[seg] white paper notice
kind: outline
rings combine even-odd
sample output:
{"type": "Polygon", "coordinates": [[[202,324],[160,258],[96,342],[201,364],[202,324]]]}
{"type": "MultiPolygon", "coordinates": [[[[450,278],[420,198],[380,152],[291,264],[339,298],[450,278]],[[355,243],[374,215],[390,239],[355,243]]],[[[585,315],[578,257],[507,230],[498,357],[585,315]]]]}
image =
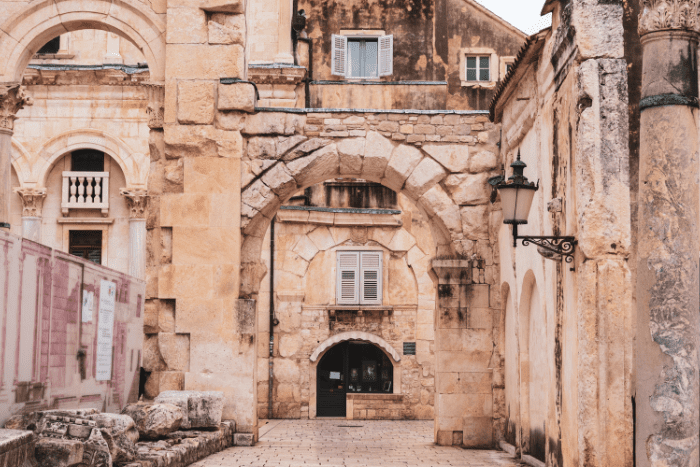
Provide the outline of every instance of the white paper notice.
{"type": "Polygon", "coordinates": [[[107,381],[111,379],[112,349],[113,331],[115,304],[116,284],[112,282],[102,280],[100,288],[97,337],[96,368],[96,381],[107,381]]]}
{"type": "Polygon", "coordinates": [[[92,321],[93,305],[94,297],[94,293],[83,290],[82,316],[82,322],[86,323],[92,321]]]}

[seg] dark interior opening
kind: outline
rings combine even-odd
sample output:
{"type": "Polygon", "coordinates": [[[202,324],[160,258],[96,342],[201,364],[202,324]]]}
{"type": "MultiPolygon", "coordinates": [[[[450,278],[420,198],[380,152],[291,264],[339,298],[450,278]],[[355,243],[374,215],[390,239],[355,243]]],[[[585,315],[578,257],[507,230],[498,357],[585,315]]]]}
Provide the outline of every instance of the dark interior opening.
{"type": "Polygon", "coordinates": [[[382,350],[372,344],[357,342],[345,342],[335,346],[324,355],[317,366],[317,417],[346,417],[346,393],[393,393],[393,367],[392,363],[382,350]]]}
{"type": "Polygon", "coordinates": [[[97,264],[101,264],[102,252],[102,230],[95,231],[79,230],[78,231],[69,231],[69,254],[91,261],[97,264]]]}
{"type": "Polygon", "coordinates": [[[38,50],[37,54],[55,54],[59,52],[60,46],[60,36],[57,36],[48,42],[38,50]]]}
{"type": "Polygon", "coordinates": [[[104,172],[104,164],[105,154],[100,151],[89,149],[75,150],[71,154],[71,170],[79,172],[104,172]]]}

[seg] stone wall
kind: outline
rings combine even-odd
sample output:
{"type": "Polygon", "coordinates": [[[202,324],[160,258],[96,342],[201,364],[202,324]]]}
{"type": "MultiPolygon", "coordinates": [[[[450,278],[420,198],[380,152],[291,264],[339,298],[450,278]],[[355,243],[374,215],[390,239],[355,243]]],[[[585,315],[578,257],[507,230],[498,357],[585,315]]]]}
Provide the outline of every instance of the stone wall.
{"type": "MultiPolygon", "coordinates": [[[[428,224],[417,208],[403,196],[399,196],[400,214],[362,214],[296,210],[282,210],[277,213],[275,227],[275,315],[279,322],[275,329],[273,404],[272,418],[314,418],[316,413],[316,366],[319,360],[310,361],[311,355],[331,337],[358,331],[381,337],[401,356],[403,342],[417,342],[417,355],[402,355],[400,361],[392,361],[394,368],[394,381],[392,392],[403,396],[396,405],[402,409],[393,418],[414,419],[432,419],[435,393],[434,321],[436,288],[430,273],[430,258],[435,246],[428,224]],[[332,309],[336,302],[336,251],[349,248],[383,251],[383,310],[367,310],[362,313],[332,309]]],[[[269,275],[262,278],[258,314],[258,417],[268,419],[269,359],[269,275]]],[[[265,237],[262,262],[269,265],[270,230],[265,237]]]]}
{"type": "Polygon", "coordinates": [[[89,407],[118,411],[128,402],[138,399],[139,369],[141,364],[144,288],[143,282],[118,272],[0,231],[0,246],[3,260],[0,272],[0,314],[7,325],[1,351],[2,359],[3,402],[0,406],[0,424],[18,412],[45,408],[66,408],[89,407]],[[111,377],[107,380],[97,380],[97,370],[104,362],[97,363],[98,328],[100,316],[100,291],[102,281],[108,281],[116,286],[111,362],[111,377]],[[92,295],[92,309],[81,304],[86,293],[92,295]]]}

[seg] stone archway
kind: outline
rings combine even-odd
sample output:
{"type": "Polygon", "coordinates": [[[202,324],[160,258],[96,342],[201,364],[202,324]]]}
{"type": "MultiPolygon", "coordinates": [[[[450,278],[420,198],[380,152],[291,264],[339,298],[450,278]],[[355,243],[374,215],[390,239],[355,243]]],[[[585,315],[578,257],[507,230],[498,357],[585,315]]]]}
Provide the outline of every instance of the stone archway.
{"type": "Polygon", "coordinates": [[[374,344],[380,348],[397,363],[401,361],[401,357],[395,349],[390,344],[380,337],[366,332],[354,331],[355,332],[350,332],[338,334],[328,339],[319,345],[310,356],[310,361],[315,363],[319,358],[325,352],[330,348],[339,343],[347,341],[361,341],[374,344]]]}
{"type": "Polygon", "coordinates": [[[96,0],[89,2],[82,2],[42,0],[31,4],[10,16],[0,27],[4,34],[0,38],[0,55],[6,58],[0,65],[0,82],[20,83],[22,75],[29,61],[39,48],[49,40],[63,33],[85,29],[95,29],[108,31],[119,35],[132,42],[143,54],[149,66],[151,80],[155,82],[163,82],[165,77],[165,15],[157,13],[146,4],[131,0],[96,0]]]}
{"type": "Polygon", "coordinates": [[[45,187],[48,175],[57,161],[71,151],[79,149],[93,149],[103,152],[112,158],[118,164],[125,176],[127,187],[145,188],[148,175],[148,166],[143,164],[149,160],[144,156],[132,151],[127,144],[120,139],[101,130],[87,129],[79,129],[69,131],[51,139],[43,145],[39,152],[39,156],[32,170],[33,180],[38,187],[45,187]]]}
{"type": "Polygon", "coordinates": [[[479,189],[486,190],[486,177],[469,173],[469,152],[465,145],[427,145],[420,147],[408,144],[396,144],[376,131],[368,131],[366,137],[335,139],[293,135],[271,149],[262,137],[248,140],[250,158],[262,163],[263,170],[244,181],[241,199],[241,227],[243,236],[241,254],[241,297],[256,296],[265,266],[259,264],[263,238],[271,219],[282,205],[295,193],[319,182],[339,177],[355,177],[379,183],[407,196],[422,212],[428,220],[437,246],[435,256],[472,255],[477,238],[489,223],[487,207],[460,206],[459,202],[463,195],[459,190],[460,176],[475,176],[484,181],[479,189]]]}

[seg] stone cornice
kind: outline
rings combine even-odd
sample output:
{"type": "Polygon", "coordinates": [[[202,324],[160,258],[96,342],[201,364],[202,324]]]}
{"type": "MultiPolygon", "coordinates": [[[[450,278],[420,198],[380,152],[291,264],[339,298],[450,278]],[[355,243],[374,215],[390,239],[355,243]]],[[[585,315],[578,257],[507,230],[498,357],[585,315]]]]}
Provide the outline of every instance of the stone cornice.
{"type": "Polygon", "coordinates": [[[22,217],[42,217],[42,208],[44,199],[46,196],[46,189],[22,188],[15,188],[14,192],[18,194],[21,198],[23,207],[22,217]]]}
{"type": "Polygon", "coordinates": [[[639,18],[639,26],[638,31],[640,35],[644,35],[654,32],[666,30],[677,30],[700,33],[699,8],[700,0],[644,0],[642,12],[639,18]]]}
{"type": "Polygon", "coordinates": [[[7,84],[0,84],[0,129],[12,131],[14,127],[14,122],[17,118],[16,114],[25,106],[33,105],[33,99],[27,94],[26,89],[18,83],[9,83],[7,84]]]}
{"type": "Polygon", "coordinates": [[[119,193],[126,198],[130,211],[130,219],[146,219],[146,211],[149,198],[147,190],[135,189],[128,189],[122,188],[119,193]]]}

